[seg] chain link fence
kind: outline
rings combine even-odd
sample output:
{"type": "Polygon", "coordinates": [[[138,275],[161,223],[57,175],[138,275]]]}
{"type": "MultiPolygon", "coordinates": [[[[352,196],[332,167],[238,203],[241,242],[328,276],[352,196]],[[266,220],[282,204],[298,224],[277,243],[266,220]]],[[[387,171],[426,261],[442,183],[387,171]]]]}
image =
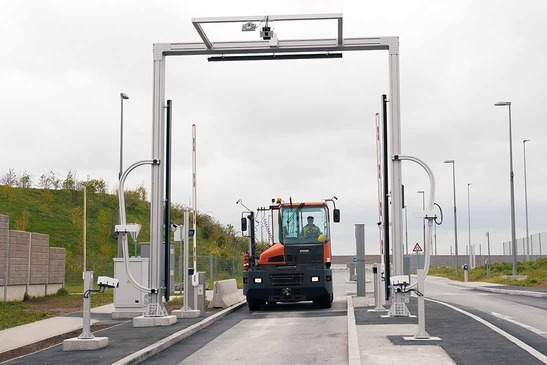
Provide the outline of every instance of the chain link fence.
{"type": "MultiPolygon", "coordinates": [[[[526,258],[527,252],[529,255],[531,260],[534,260],[543,256],[547,255],[547,232],[542,232],[544,233],[539,233],[530,235],[528,245],[527,242],[526,237],[518,238],[516,241],[517,252],[517,256],[519,260],[526,258]],[[529,243],[530,248],[529,252],[526,250],[529,243]]],[[[503,242],[503,254],[505,262],[511,262],[512,258],[512,246],[511,241],[503,242]]]]}
{"type": "MultiPolygon", "coordinates": [[[[233,278],[239,281],[242,277],[243,265],[243,256],[227,257],[205,256],[197,256],[197,272],[206,272],[205,276],[210,288],[212,288],[212,282],[220,280],[231,279],[233,278]]],[[[176,269],[175,280],[177,284],[180,283],[180,275],[182,272],[183,262],[179,262],[181,257],[177,256],[176,261],[176,269]]],[[[192,266],[192,261],[190,260],[189,265],[192,266]]]]}

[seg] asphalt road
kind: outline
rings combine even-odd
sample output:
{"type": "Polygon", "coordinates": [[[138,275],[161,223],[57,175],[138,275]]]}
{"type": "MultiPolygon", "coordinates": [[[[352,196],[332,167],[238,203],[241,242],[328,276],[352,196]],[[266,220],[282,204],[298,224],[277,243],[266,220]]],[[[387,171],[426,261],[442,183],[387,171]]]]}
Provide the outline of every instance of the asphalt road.
{"type": "Polygon", "coordinates": [[[541,335],[547,339],[547,298],[541,298],[491,293],[467,289],[447,284],[447,280],[435,277],[428,277],[426,281],[426,296],[435,299],[445,302],[475,309],[486,314],[499,318],[515,325],[526,328],[535,333],[541,335]]]}
{"type": "Polygon", "coordinates": [[[257,364],[340,364],[347,363],[347,324],[345,291],[355,289],[355,284],[346,284],[348,271],[335,271],[333,275],[335,296],[332,308],[322,309],[312,303],[282,304],[266,307],[260,311],[250,312],[246,306],[213,325],[186,339],[144,362],[144,364],[209,364],[207,365],[251,362],[257,364]]]}
{"type": "Polygon", "coordinates": [[[425,296],[452,305],[452,309],[439,303],[429,301],[426,306],[434,311],[430,314],[439,317],[425,326],[436,335],[446,339],[439,344],[458,364],[474,363],[499,365],[504,364],[541,364],[547,354],[547,298],[540,298],[490,293],[449,285],[447,280],[433,277],[427,277],[425,296]]]}

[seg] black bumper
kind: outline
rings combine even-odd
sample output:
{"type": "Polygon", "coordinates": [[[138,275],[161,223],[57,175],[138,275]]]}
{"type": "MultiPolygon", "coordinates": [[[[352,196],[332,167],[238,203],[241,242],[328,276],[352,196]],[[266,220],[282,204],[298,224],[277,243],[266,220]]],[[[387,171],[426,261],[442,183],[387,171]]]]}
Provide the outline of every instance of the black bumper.
{"type": "Polygon", "coordinates": [[[244,271],[243,274],[244,281],[243,290],[244,295],[264,301],[273,302],[287,302],[308,301],[320,298],[333,293],[332,277],[332,270],[328,269],[319,269],[313,270],[288,272],[287,270],[269,271],[244,271]],[[320,281],[312,281],[312,277],[316,277],[320,281]],[[262,282],[258,284],[256,278],[260,278],[262,282]]]}

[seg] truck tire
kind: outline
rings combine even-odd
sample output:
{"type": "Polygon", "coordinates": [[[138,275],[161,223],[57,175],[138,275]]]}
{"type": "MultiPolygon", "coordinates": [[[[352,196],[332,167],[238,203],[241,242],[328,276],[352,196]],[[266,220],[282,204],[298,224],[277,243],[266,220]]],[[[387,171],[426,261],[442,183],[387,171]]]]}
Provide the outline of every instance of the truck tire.
{"type": "Polygon", "coordinates": [[[319,303],[321,308],[331,308],[332,306],[332,298],[331,294],[326,294],[328,295],[323,296],[319,299],[319,303]]]}
{"type": "Polygon", "coordinates": [[[260,308],[264,303],[263,301],[256,298],[251,297],[247,296],[247,301],[249,310],[251,311],[255,311],[260,309],[260,308]]]}

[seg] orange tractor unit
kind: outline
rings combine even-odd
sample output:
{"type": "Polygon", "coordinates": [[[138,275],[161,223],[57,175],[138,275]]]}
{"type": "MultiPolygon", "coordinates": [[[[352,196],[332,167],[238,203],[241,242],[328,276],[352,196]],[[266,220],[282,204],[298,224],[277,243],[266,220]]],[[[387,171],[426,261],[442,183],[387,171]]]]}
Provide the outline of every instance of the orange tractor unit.
{"type": "Polygon", "coordinates": [[[243,292],[246,297],[250,311],[258,310],[262,305],[283,302],[312,301],[324,308],[330,308],[333,300],[333,287],[332,283],[330,221],[328,202],[332,202],[334,206],[332,220],[337,223],[340,221],[340,212],[335,205],[336,196],[321,202],[286,203],[279,199],[273,199],[269,208],[259,208],[258,212],[271,217],[270,247],[256,257],[255,212],[247,211],[242,214],[241,225],[242,232],[247,232],[250,239],[249,252],[244,255],[243,278],[243,292]]]}

